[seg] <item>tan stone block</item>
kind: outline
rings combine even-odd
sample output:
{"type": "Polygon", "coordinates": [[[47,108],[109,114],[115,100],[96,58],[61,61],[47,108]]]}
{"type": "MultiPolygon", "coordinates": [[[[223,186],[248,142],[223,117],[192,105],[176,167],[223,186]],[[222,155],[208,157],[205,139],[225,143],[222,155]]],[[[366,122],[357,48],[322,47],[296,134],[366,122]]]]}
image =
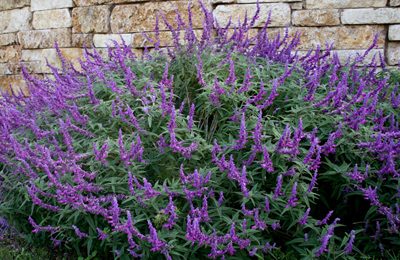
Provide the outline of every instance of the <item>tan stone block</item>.
{"type": "Polygon", "coordinates": [[[352,26],[330,27],[296,27],[290,28],[290,33],[293,34],[297,31],[301,33],[301,42],[298,48],[301,50],[307,50],[316,48],[318,44],[323,48],[325,47],[325,43],[334,43],[335,49],[354,49],[358,50],[363,49],[367,49],[372,43],[375,35],[378,34],[379,36],[377,44],[379,48],[383,48],[385,44],[385,27],[378,25],[367,25],[363,26],[352,26]]]}
{"type": "Polygon", "coordinates": [[[1,0],[0,3],[0,11],[5,10],[9,10],[19,8],[26,6],[29,6],[30,2],[30,0],[1,0]]]}
{"type": "MultiPolygon", "coordinates": [[[[334,54],[337,54],[338,57],[340,62],[344,65],[350,58],[350,62],[354,62],[357,57],[365,55],[365,53],[367,49],[362,49],[364,50],[332,50],[330,53],[330,57],[333,57],[334,54]]],[[[374,58],[377,65],[380,65],[380,60],[379,55],[384,55],[384,49],[372,49],[366,55],[363,61],[358,64],[360,66],[370,64],[374,58]]],[[[300,56],[298,57],[303,57],[307,55],[308,51],[299,51],[296,53],[300,56]]]]}
{"type": "Polygon", "coordinates": [[[0,46],[5,46],[9,45],[18,44],[18,38],[16,33],[8,33],[4,34],[0,34],[0,46]]]}
{"type": "MultiPolygon", "coordinates": [[[[142,33],[134,33],[133,36],[133,42],[132,47],[136,48],[153,47],[154,47],[154,43],[156,42],[156,34],[153,32],[147,32],[145,37],[142,33]]],[[[159,34],[160,47],[169,47],[174,46],[174,42],[172,33],[168,31],[161,31],[159,34]]],[[[185,41],[184,36],[185,36],[184,31],[181,31],[179,35],[179,44],[184,45],[185,41]]],[[[202,34],[202,30],[195,30],[194,32],[197,39],[201,39],[200,38],[202,34]]]]}
{"type": "Polygon", "coordinates": [[[34,30],[19,32],[18,35],[19,42],[23,48],[29,49],[42,48],[49,48],[54,47],[55,42],[57,41],[59,47],[71,47],[71,28],[61,28],[59,29],[34,30]]]}
{"type": "MultiPolygon", "coordinates": [[[[96,48],[96,50],[104,60],[109,60],[109,55],[108,48],[96,48]]],[[[141,57],[143,54],[143,49],[131,48],[132,52],[134,53],[136,57],[141,57]]]]}
{"type": "MultiPolygon", "coordinates": [[[[257,4],[234,4],[232,5],[220,5],[216,7],[213,13],[216,20],[220,26],[226,26],[231,16],[232,18],[232,27],[236,25],[238,20],[243,21],[245,17],[246,13],[249,18],[253,17],[257,9],[257,4]]],[[[259,18],[255,23],[254,27],[262,27],[267,19],[270,12],[271,12],[271,18],[270,27],[282,27],[286,26],[290,24],[291,16],[291,12],[289,4],[281,3],[276,3],[274,4],[260,4],[260,11],[259,18]]]]}
{"type": "Polygon", "coordinates": [[[72,46],[75,47],[82,47],[86,46],[87,47],[91,47],[93,43],[93,34],[72,34],[72,46]]]}
{"type": "Polygon", "coordinates": [[[400,42],[390,42],[388,43],[387,52],[387,61],[389,65],[396,65],[400,64],[400,42]]]}
{"type": "Polygon", "coordinates": [[[388,37],[390,41],[400,41],[400,24],[396,24],[398,25],[390,25],[389,28],[388,37]]]}
{"type": "Polygon", "coordinates": [[[291,9],[294,10],[299,10],[303,9],[303,2],[296,2],[294,3],[290,3],[291,9]]]}
{"type": "MultiPolygon", "coordinates": [[[[78,6],[88,6],[104,4],[113,4],[130,3],[137,3],[149,1],[150,0],[74,0],[75,5],[78,6]]],[[[162,0],[164,1],[166,0],[162,0]]]]}
{"type": "Polygon", "coordinates": [[[123,40],[127,45],[131,45],[133,40],[132,39],[133,35],[131,34],[95,34],[93,38],[93,42],[95,47],[104,48],[108,46],[113,46],[115,41],[120,44],[121,44],[123,40]]]}
{"type": "Polygon", "coordinates": [[[397,8],[380,8],[376,9],[368,8],[361,9],[349,9],[343,10],[341,19],[343,24],[381,24],[400,23],[400,10],[397,8]]]}
{"type": "MultiPolygon", "coordinates": [[[[176,27],[176,9],[181,15],[183,20],[187,23],[188,11],[187,13],[188,1],[175,1],[173,2],[147,2],[142,4],[122,5],[117,5],[113,10],[111,16],[111,29],[113,33],[141,32],[144,31],[153,31],[155,26],[157,13],[163,13],[168,21],[172,26],[176,27]]],[[[192,5],[191,8],[193,15],[192,19],[194,28],[202,28],[203,15],[201,11],[200,6],[196,0],[192,5]]],[[[164,24],[160,15],[160,30],[167,30],[168,28],[164,24]]]]}
{"type": "Polygon", "coordinates": [[[3,33],[17,32],[19,31],[28,30],[30,27],[29,22],[31,17],[31,13],[29,9],[29,7],[24,7],[26,8],[4,11],[0,12],[0,32],[3,33]]]}
{"type": "MultiPolygon", "coordinates": [[[[338,57],[342,64],[345,64],[350,57],[350,61],[354,61],[357,57],[362,56],[365,54],[366,50],[336,50],[333,52],[337,53],[338,57]]],[[[363,61],[360,65],[364,65],[369,64],[374,60],[377,64],[378,66],[381,65],[379,55],[382,55],[384,58],[384,49],[373,49],[369,51],[369,52],[365,57],[363,61]]]]}
{"type": "Polygon", "coordinates": [[[31,11],[37,11],[44,10],[57,9],[73,7],[73,1],[71,0],[31,0],[31,11]]]}
{"type": "Polygon", "coordinates": [[[2,92],[6,92],[10,94],[13,93],[17,94],[22,92],[24,95],[28,95],[28,93],[24,79],[20,76],[13,75],[11,76],[0,76],[0,91],[2,92]]]}
{"type": "MultiPolygon", "coordinates": [[[[259,3],[269,3],[286,2],[302,2],[302,0],[259,0],[259,3]]],[[[257,0],[236,0],[237,3],[257,3],[257,0]]]]}
{"type": "Polygon", "coordinates": [[[39,11],[33,13],[33,17],[32,24],[34,29],[46,29],[59,28],[70,27],[72,26],[72,22],[70,13],[68,9],[57,9],[53,10],[49,10],[39,11]]]}
{"type": "Polygon", "coordinates": [[[329,9],[327,10],[305,10],[293,11],[292,18],[292,24],[298,26],[327,26],[338,25],[340,24],[339,11],[336,9],[329,9]]]}
{"type": "Polygon", "coordinates": [[[382,7],[386,6],[387,0],[306,0],[306,8],[309,9],[323,9],[344,8],[355,8],[359,7],[363,8],[368,7],[382,7]]]}
{"type": "Polygon", "coordinates": [[[400,0],[390,0],[390,6],[400,6],[400,0]]]}
{"type": "Polygon", "coordinates": [[[19,74],[20,70],[19,69],[19,63],[15,62],[8,62],[6,63],[0,63],[0,76],[8,75],[19,74]]]}
{"type": "Polygon", "coordinates": [[[21,47],[19,46],[9,46],[1,48],[0,49],[0,62],[18,62],[20,58],[21,54],[21,47]]]}
{"type": "Polygon", "coordinates": [[[78,7],[73,9],[72,14],[73,33],[91,33],[93,32],[98,33],[107,33],[109,30],[109,19],[111,12],[110,10],[111,6],[105,5],[100,6],[78,7]]]}
{"type": "MultiPolygon", "coordinates": [[[[38,49],[36,50],[22,50],[21,60],[25,62],[35,62],[39,65],[34,68],[34,73],[51,73],[51,69],[47,67],[46,58],[50,64],[54,66],[61,67],[61,63],[59,58],[55,49],[38,49]]],[[[78,58],[82,58],[82,49],[78,48],[60,48],[61,52],[65,58],[71,62],[78,69],[80,69],[78,58]]]]}
{"type": "Polygon", "coordinates": [[[235,0],[211,0],[212,5],[213,4],[228,3],[235,3],[235,0]]]}

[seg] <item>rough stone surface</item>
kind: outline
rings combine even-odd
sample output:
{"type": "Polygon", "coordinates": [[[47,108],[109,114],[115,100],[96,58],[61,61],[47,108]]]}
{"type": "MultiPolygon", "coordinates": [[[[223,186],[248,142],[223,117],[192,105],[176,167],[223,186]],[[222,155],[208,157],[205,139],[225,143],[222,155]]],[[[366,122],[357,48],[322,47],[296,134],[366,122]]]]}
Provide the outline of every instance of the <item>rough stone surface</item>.
{"type": "Polygon", "coordinates": [[[24,80],[21,76],[0,76],[0,89],[2,92],[5,91],[9,93],[9,94],[14,93],[16,94],[21,92],[25,95],[29,95],[28,94],[25,81],[24,80]]]}
{"type": "Polygon", "coordinates": [[[73,33],[91,33],[93,32],[98,33],[105,33],[109,31],[109,19],[111,11],[110,10],[110,6],[106,5],[101,6],[81,7],[73,9],[72,13],[73,33]]]}
{"type": "MultiPolygon", "coordinates": [[[[122,5],[118,5],[113,9],[110,22],[111,24],[111,29],[113,33],[141,32],[144,31],[153,31],[156,23],[156,16],[159,10],[163,12],[167,20],[172,26],[176,27],[176,8],[182,15],[182,19],[186,22],[188,16],[187,11],[188,1],[175,1],[173,2],[147,2],[142,4],[122,5]]],[[[201,28],[202,24],[203,16],[200,10],[200,6],[197,1],[192,3],[192,11],[193,15],[192,19],[194,28],[201,28]]],[[[167,27],[160,20],[160,30],[167,30],[167,27]]]]}
{"type": "MultiPolygon", "coordinates": [[[[25,62],[31,62],[32,64],[36,64],[38,66],[32,67],[33,73],[50,73],[51,71],[47,66],[46,61],[46,57],[50,64],[60,67],[61,63],[58,57],[55,49],[38,49],[36,50],[22,50],[21,60],[25,62]]],[[[66,59],[71,61],[74,66],[79,70],[78,58],[82,58],[82,49],[76,48],[60,48],[61,52],[66,59]]]]}
{"type": "Polygon", "coordinates": [[[394,41],[400,41],[400,24],[396,25],[390,25],[389,27],[389,31],[388,36],[389,40],[394,41]]]}
{"type": "Polygon", "coordinates": [[[87,47],[91,47],[93,42],[93,34],[72,34],[72,46],[75,47],[82,47],[86,46],[87,47]]]}
{"type": "Polygon", "coordinates": [[[336,9],[330,9],[328,10],[304,10],[294,11],[292,15],[292,24],[298,26],[327,26],[338,25],[340,24],[339,11],[336,9]]]}
{"type": "Polygon", "coordinates": [[[73,1],[71,0],[31,0],[31,11],[47,10],[52,9],[56,9],[73,7],[73,1]]]}
{"type": "Polygon", "coordinates": [[[71,17],[70,13],[68,9],[57,9],[53,10],[49,10],[39,11],[33,13],[33,17],[32,24],[34,29],[47,29],[58,28],[71,27],[72,25],[71,17]]]}
{"type": "MultiPolygon", "coordinates": [[[[158,40],[156,40],[156,36],[154,32],[149,32],[151,33],[146,33],[146,37],[141,33],[134,33],[132,47],[137,48],[150,47],[154,47],[154,43],[158,40]]],[[[159,41],[160,47],[169,47],[174,46],[173,36],[171,32],[165,31],[163,31],[159,33],[159,41]]],[[[184,32],[181,32],[180,35],[179,40],[179,44],[183,44],[185,43],[184,36],[184,32]]],[[[194,32],[197,39],[200,39],[202,32],[201,30],[195,30],[194,32]]]]}
{"type": "MultiPolygon", "coordinates": [[[[78,6],[87,6],[103,4],[113,4],[130,3],[137,3],[149,1],[150,0],[74,0],[75,5],[78,6]]],[[[166,0],[162,0],[164,1],[166,0]]]]}
{"type": "Polygon", "coordinates": [[[8,46],[6,47],[0,48],[0,63],[7,62],[18,62],[20,58],[21,53],[21,49],[20,46],[8,46]]]}
{"type": "Polygon", "coordinates": [[[235,0],[211,0],[212,5],[213,4],[228,3],[235,3],[235,0]]]}
{"type": "Polygon", "coordinates": [[[30,12],[28,7],[26,7],[22,9],[13,9],[15,10],[4,11],[0,12],[0,32],[3,33],[15,32],[29,29],[29,23],[31,16],[31,12],[30,12]]]}
{"type": "Polygon", "coordinates": [[[400,10],[397,8],[381,8],[377,9],[368,8],[364,9],[347,9],[343,11],[342,16],[342,20],[341,18],[343,24],[383,24],[396,23],[400,23],[400,10]]]}
{"type": "Polygon", "coordinates": [[[396,6],[394,7],[399,6],[400,6],[400,0],[390,0],[390,6],[396,6]]]}
{"type": "MultiPolygon", "coordinates": [[[[285,2],[300,2],[303,0],[259,0],[259,3],[268,3],[285,2]]],[[[257,3],[257,0],[236,0],[237,3],[257,3]]]]}
{"type": "Polygon", "coordinates": [[[306,8],[309,9],[320,9],[339,8],[343,8],[372,7],[382,7],[386,6],[387,0],[306,0],[306,8]]]}
{"type": "Polygon", "coordinates": [[[386,35],[384,26],[374,25],[369,26],[355,26],[333,27],[294,27],[290,29],[290,33],[292,34],[297,31],[301,33],[301,41],[299,49],[304,50],[308,50],[312,48],[315,48],[319,45],[324,48],[326,43],[334,43],[335,49],[354,49],[358,50],[362,49],[366,49],[373,43],[374,35],[378,34],[379,36],[377,43],[378,48],[383,48],[385,44],[385,35],[386,35]]]}
{"type": "Polygon", "coordinates": [[[71,28],[62,28],[60,29],[55,29],[35,30],[19,32],[18,35],[18,39],[23,48],[29,49],[42,48],[50,48],[54,47],[54,43],[57,41],[59,47],[71,47],[71,28]]]}
{"type": "MultiPolygon", "coordinates": [[[[367,50],[337,50],[333,52],[336,52],[338,55],[338,57],[342,64],[346,63],[347,59],[350,57],[351,60],[353,60],[359,56],[364,54],[367,50]]],[[[369,51],[369,52],[365,57],[364,61],[361,63],[362,65],[369,64],[373,61],[375,56],[375,60],[379,66],[380,62],[379,55],[384,55],[384,49],[373,49],[369,51]]]]}
{"type": "Polygon", "coordinates": [[[21,70],[19,62],[8,62],[6,63],[0,63],[0,76],[9,75],[13,75],[18,74],[22,71],[21,70]]]}
{"type": "Polygon", "coordinates": [[[126,45],[128,45],[132,44],[133,35],[131,34],[95,34],[93,37],[93,42],[95,47],[98,47],[103,48],[108,46],[109,45],[113,45],[113,41],[117,41],[118,43],[122,43],[122,38],[126,45]]]}
{"type": "Polygon", "coordinates": [[[290,6],[292,10],[299,10],[303,9],[303,2],[293,2],[295,3],[290,3],[290,6]]]}
{"type": "Polygon", "coordinates": [[[15,44],[19,43],[18,42],[17,34],[15,33],[7,33],[5,34],[0,34],[0,46],[5,46],[15,44]]]}
{"type": "Polygon", "coordinates": [[[30,0],[1,0],[0,3],[0,11],[4,10],[8,10],[12,9],[19,8],[26,6],[29,6],[30,2],[30,0]]]}
{"type": "MultiPolygon", "coordinates": [[[[259,27],[263,26],[268,17],[268,16],[271,11],[271,20],[270,27],[281,27],[286,26],[290,24],[291,16],[290,8],[289,4],[281,3],[276,3],[274,4],[260,4],[260,12],[258,21],[254,25],[255,27],[259,27]]],[[[225,26],[228,22],[230,17],[232,17],[232,26],[234,26],[237,20],[243,21],[247,12],[248,17],[252,17],[255,13],[257,8],[256,4],[235,4],[231,5],[220,5],[216,7],[213,13],[217,22],[222,26],[225,26]]]]}
{"type": "Polygon", "coordinates": [[[400,64],[400,43],[396,42],[391,42],[388,44],[387,51],[387,61],[389,65],[396,65],[400,64]]]}

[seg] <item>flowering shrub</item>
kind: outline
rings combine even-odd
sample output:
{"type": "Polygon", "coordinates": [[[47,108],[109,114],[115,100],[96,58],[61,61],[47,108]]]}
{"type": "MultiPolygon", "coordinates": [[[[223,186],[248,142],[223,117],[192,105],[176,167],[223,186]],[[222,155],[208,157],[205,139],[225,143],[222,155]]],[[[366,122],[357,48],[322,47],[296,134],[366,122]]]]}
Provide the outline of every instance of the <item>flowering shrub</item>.
{"type": "Polygon", "coordinates": [[[166,22],[174,37],[175,46],[166,53],[159,49],[158,32],[153,42],[155,49],[138,59],[124,43],[108,49],[108,58],[104,59],[95,49],[87,51],[78,71],[61,56],[62,69],[51,67],[53,78],[37,79],[23,70],[31,95],[27,98],[17,94],[0,99],[0,167],[2,179],[2,202],[0,214],[36,244],[52,243],[53,248],[83,256],[125,259],[131,257],[155,258],[162,255],[169,259],[220,258],[234,256],[238,259],[270,256],[276,258],[318,257],[351,259],[369,256],[392,256],[399,247],[399,175],[400,135],[398,109],[400,105],[399,72],[389,72],[383,65],[378,69],[379,56],[365,66],[365,57],[374,45],[365,54],[342,63],[336,54],[318,49],[301,56],[294,51],[299,42],[299,35],[270,37],[267,32],[267,23],[253,39],[247,35],[258,16],[247,19],[233,31],[217,26],[211,13],[204,8],[204,32],[198,40],[192,28],[189,8],[189,20],[184,22],[177,13],[177,29],[166,22]],[[185,45],[180,44],[181,31],[184,31],[185,45]]]}

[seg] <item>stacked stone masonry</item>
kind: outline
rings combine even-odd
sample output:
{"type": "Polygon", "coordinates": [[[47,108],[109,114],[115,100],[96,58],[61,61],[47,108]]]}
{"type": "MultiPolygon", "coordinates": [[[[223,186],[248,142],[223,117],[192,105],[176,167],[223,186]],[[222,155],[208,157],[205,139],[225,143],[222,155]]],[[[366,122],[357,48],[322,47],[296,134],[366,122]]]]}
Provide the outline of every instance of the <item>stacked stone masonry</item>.
{"type": "MultiPolygon", "coordinates": [[[[78,65],[77,59],[82,56],[82,46],[96,46],[102,53],[112,40],[121,41],[121,38],[127,43],[140,55],[144,47],[152,48],[151,43],[141,34],[145,31],[150,39],[154,37],[154,26],[158,12],[163,12],[166,18],[171,24],[175,23],[174,17],[176,8],[183,14],[183,18],[187,19],[188,0],[20,0],[0,0],[0,88],[7,90],[11,84],[13,88],[20,88],[24,86],[21,74],[21,65],[25,66],[30,72],[43,75],[51,72],[46,66],[47,62],[58,66],[59,62],[53,43],[57,41],[62,53],[78,65]]],[[[369,53],[369,59],[381,54],[389,66],[400,66],[400,0],[259,0],[261,9],[259,21],[250,32],[255,34],[271,12],[270,34],[282,33],[287,26],[290,34],[301,32],[300,53],[319,45],[323,47],[328,43],[335,42],[334,48],[344,61],[348,55],[355,56],[369,47],[375,35],[379,35],[376,49],[369,53]]],[[[219,25],[226,25],[232,16],[232,21],[243,20],[245,14],[252,15],[256,10],[257,0],[202,0],[212,11],[219,25]]],[[[196,29],[196,33],[201,33],[203,16],[197,0],[192,0],[193,25],[196,29]]],[[[172,36],[165,26],[161,26],[160,38],[162,47],[172,46],[172,36]]]]}

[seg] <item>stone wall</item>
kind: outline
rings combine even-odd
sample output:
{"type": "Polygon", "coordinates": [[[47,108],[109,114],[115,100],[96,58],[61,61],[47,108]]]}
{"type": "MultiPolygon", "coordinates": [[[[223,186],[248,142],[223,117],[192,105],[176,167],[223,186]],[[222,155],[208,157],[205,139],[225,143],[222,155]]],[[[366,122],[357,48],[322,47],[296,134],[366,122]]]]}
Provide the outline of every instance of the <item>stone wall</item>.
{"type": "MultiPolygon", "coordinates": [[[[25,65],[29,71],[39,74],[45,74],[50,72],[46,65],[46,60],[53,64],[59,63],[53,44],[57,40],[63,54],[68,58],[75,60],[82,55],[82,45],[93,43],[95,47],[103,51],[111,39],[119,40],[121,35],[126,42],[131,44],[139,54],[147,43],[141,34],[142,30],[150,33],[154,28],[157,11],[163,11],[168,19],[173,23],[176,8],[186,15],[188,0],[163,1],[135,0],[0,0],[0,87],[6,88],[11,84],[16,87],[22,86],[23,82],[20,73],[20,64],[25,65]]],[[[272,15],[270,31],[281,31],[288,26],[290,33],[301,31],[301,41],[300,50],[306,50],[333,41],[340,57],[344,58],[366,49],[371,43],[375,34],[379,33],[378,48],[371,53],[371,57],[381,50],[388,64],[394,66],[399,64],[400,56],[400,0],[260,0],[261,11],[259,23],[255,24],[255,30],[262,25],[270,10],[272,15]]],[[[244,17],[246,11],[250,16],[255,12],[257,0],[203,0],[212,9],[216,19],[222,25],[226,24],[231,15],[235,21],[244,17]]],[[[198,2],[194,1],[192,11],[194,15],[193,23],[195,28],[202,29],[202,16],[198,2]]],[[[171,45],[171,34],[165,31],[160,34],[162,46],[171,45]]],[[[162,25],[160,30],[167,30],[162,25]]]]}

